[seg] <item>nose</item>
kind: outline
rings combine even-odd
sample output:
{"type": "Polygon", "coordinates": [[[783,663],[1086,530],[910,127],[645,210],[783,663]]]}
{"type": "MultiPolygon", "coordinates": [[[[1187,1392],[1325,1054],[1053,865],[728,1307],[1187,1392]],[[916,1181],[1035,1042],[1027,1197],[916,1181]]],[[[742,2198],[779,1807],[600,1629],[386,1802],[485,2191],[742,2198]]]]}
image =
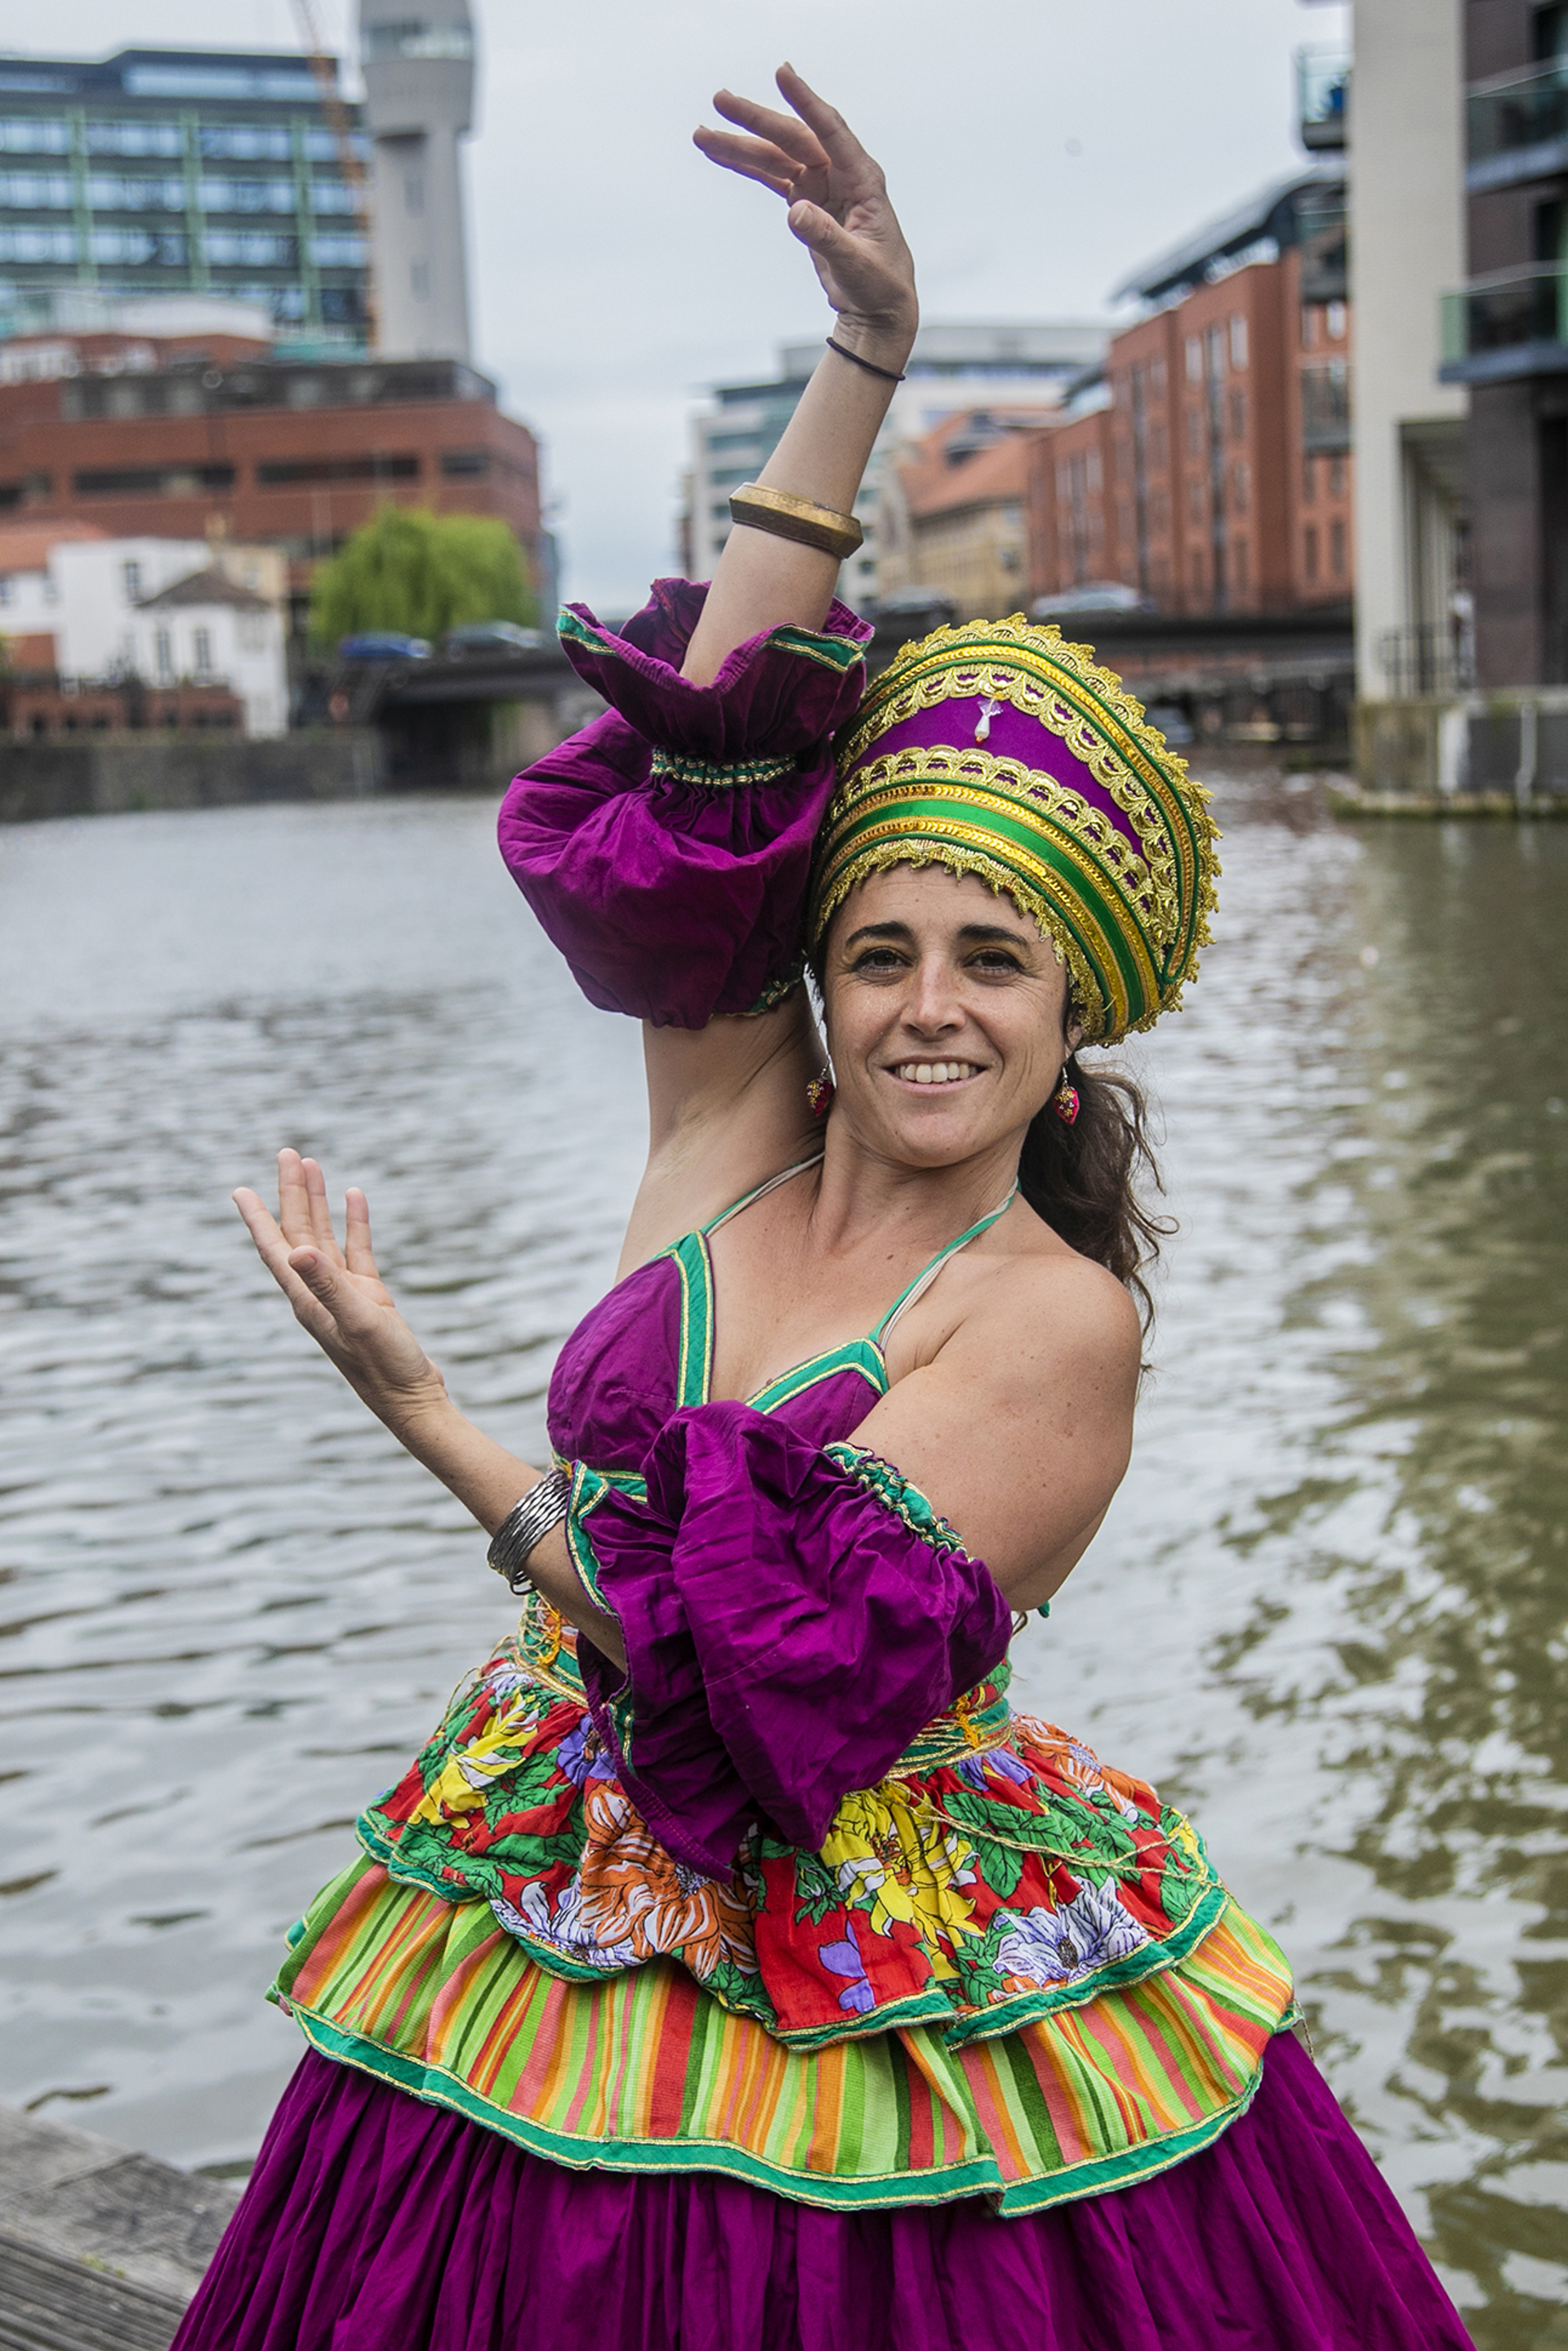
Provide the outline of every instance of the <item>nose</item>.
{"type": "Polygon", "coordinates": [[[965,1015],[957,1000],[953,975],[946,956],[935,955],[922,958],[915,969],[910,992],[904,1008],[904,1024],[921,1039],[934,1039],[961,1028],[965,1015]]]}

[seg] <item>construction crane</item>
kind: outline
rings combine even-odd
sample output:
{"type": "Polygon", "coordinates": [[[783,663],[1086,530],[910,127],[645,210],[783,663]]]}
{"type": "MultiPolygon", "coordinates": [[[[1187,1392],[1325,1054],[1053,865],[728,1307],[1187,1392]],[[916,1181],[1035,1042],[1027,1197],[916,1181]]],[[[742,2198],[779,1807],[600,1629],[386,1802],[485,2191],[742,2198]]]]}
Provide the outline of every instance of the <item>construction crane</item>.
{"type": "Polygon", "coordinates": [[[365,241],[367,269],[364,300],[366,345],[373,350],[377,341],[377,320],[371,261],[371,193],[369,177],[358,150],[353,122],[339,89],[335,60],[325,48],[312,0],[293,0],[295,14],[303,39],[310,68],[319,88],[322,108],[335,140],[341,173],[354,194],[353,218],[365,241]]]}

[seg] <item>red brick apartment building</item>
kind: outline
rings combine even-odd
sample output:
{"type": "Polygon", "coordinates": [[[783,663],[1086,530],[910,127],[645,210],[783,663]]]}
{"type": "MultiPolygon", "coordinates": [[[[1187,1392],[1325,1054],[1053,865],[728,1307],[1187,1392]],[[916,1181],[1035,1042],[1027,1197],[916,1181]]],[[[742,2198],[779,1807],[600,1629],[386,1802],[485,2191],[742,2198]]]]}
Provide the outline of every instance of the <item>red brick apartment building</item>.
{"type": "Polygon", "coordinates": [[[204,339],[202,344],[103,336],[41,339],[27,376],[28,350],[19,339],[6,345],[0,390],[0,519],[43,527],[56,520],[91,524],[113,537],[224,538],[279,547],[289,556],[294,589],[303,590],[310,567],[387,502],[499,517],[512,529],[540,578],[540,507],[537,444],[529,430],[499,412],[493,383],[465,364],[453,360],[273,360],[263,346],[204,339]]]}
{"type": "Polygon", "coordinates": [[[1348,308],[1343,298],[1303,299],[1302,249],[1294,246],[1195,288],[1114,338],[1106,361],[1110,404],[1040,434],[1031,445],[1028,503],[1030,597],[1057,596],[1088,585],[1120,581],[1168,614],[1262,613],[1349,601],[1352,590],[1348,308]]]}

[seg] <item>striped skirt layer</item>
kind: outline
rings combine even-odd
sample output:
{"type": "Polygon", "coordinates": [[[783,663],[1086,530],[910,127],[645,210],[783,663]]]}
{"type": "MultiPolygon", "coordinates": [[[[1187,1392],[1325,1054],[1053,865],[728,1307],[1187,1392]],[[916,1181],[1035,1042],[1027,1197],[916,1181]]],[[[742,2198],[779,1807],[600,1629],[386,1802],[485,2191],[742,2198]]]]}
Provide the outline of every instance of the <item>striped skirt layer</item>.
{"type": "Polygon", "coordinates": [[[1248,2105],[1270,2037],[1292,2014],[1289,1970],[1276,1945],[1232,1900],[1195,1949],[1166,1970],[1022,2029],[951,2048],[938,2027],[915,2025],[808,2051],[785,2047],[752,2019],[726,2011],[675,1961],[662,1959],[591,1984],[560,1980],[534,1963],[481,1901],[451,1902],[392,1879],[379,1864],[358,1858],[325,1888],[298,1928],[274,1992],[320,2051],[481,2124],[556,2164],[632,2171],[725,2173],[808,2204],[841,2210],[914,2205],[985,2195],[1003,2215],[1022,2214],[1150,2177],[1209,2144],[1248,2105]]]}

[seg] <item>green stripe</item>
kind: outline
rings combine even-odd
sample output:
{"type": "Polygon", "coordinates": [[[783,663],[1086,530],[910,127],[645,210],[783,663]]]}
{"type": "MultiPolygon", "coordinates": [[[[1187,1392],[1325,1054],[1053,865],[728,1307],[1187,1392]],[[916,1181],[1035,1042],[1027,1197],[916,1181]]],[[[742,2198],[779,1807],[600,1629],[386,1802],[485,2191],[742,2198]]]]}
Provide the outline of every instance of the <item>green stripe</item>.
{"type": "MultiPolygon", "coordinates": [[[[1141,1008],[1146,1000],[1146,985],[1124,931],[1130,919],[1141,927],[1145,919],[1129,896],[1121,893],[1121,907],[1106,895],[1102,883],[1108,879],[1087,852],[1080,852],[1092,869],[1088,872],[1051,833],[1071,841],[1071,831],[1043,808],[1036,820],[1011,817],[999,799],[991,799],[982,814],[957,801],[945,805],[939,792],[907,800],[879,796],[877,807],[856,812],[841,830],[834,843],[834,867],[843,854],[852,855],[859,834],[873,826],[894,824],[906,838],[927,840],[938,853],[945,841],[925,830],[935,819],[956,825],[983,847],[999,838],[1037,862],[1045,864],[1093,912],[1111,945],[1130,1002],[1141,1008]]],[[[1058,909],[1070,923],[1092,962],[1099,961],[1073,921],[1071,903],[1058,909]]],[[[1040,886],[1019,871],[1019,884],[1032,893],[1040,886]]]]}
{"type": "Polygon", "coordinates": [[[769,1413],[841,1370],[859,1371],[880,1396],[888,1390],[885,1364],[874,1339],[859,1339],[791,1368],[747,1400],[752,1408],[769,1413]]]}
{"type": "Polygon", "coordinates": [[[684,1236],[672,1250],[681,1280],[681,1310],[678,1402],[684,1408],[706,1403],[711,1370],[712,1319],[711,1265],[703,1234],[695,1232],[684,1236]]]}

